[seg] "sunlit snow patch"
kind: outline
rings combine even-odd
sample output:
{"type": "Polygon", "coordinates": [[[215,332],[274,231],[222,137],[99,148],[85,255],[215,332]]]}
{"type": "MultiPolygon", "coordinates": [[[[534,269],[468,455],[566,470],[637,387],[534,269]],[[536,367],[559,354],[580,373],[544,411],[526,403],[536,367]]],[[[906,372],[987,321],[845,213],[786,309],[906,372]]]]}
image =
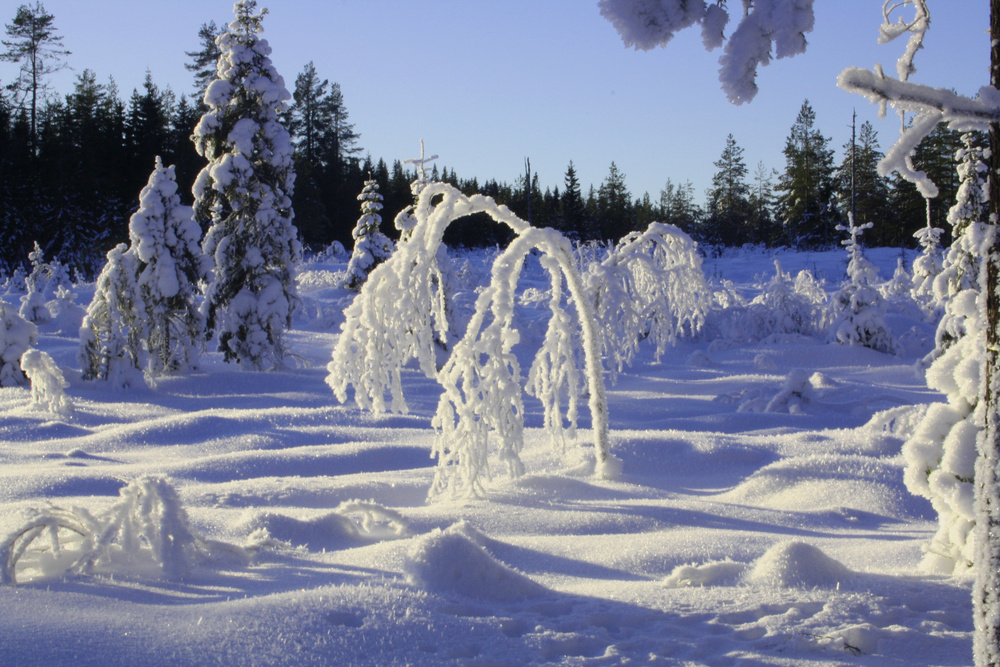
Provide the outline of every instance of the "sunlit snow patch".
{"type": "Polygon", "coordinates": [[[744,579],[749,583],[780,588],[838,588],[852,579],[854,575],[846,566],[828,556],[817,547],[798,541],[791,541],[777,544],[768,549],[755,563],[744,579]]]}

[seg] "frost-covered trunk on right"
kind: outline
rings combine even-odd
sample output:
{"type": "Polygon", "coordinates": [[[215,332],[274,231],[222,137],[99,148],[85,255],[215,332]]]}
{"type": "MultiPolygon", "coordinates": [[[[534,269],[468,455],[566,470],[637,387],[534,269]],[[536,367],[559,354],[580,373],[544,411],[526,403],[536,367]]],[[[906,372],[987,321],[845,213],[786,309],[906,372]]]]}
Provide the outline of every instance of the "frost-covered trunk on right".
{"type": "MultiPolygon", "coordinates": [[[[973,595],[974,611],[974,655],[977,666],[1000,665],[1000,413],[997,402],[1000,391],[1000,371],[997,367],[997,355],[1000,344],[1000,295],[997,290],[1000,277],[1000,247],[995,228],[1000,218],[1000,124],[995,119],[990,125],[990,150],[989,207],[991,228],[983,248],[985,259],[983,290],[986,330],[986,360],[982,392],[985,427],[980,435],[978,458],[976,464],[976,554],[977,572],[973,595]]],[[[991,0],[990,32],[991,36],[990,83],[995,89],[1000,88],[1000,0],[991,0]]]]}

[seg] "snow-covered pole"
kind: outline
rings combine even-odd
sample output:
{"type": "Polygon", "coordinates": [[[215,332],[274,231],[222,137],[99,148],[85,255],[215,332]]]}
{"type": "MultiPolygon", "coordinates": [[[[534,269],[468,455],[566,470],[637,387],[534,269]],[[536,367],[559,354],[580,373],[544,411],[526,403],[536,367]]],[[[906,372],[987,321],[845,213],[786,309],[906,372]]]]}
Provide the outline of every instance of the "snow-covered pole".
{"type": "MultiPolygon", "coordinates": [[[[1000,665],[1000,410],[997,405],[1000,394],[1000,370],[997,363],[1000,346],[1000,243],[997,233],[997,225],[1000,220],[1000,124],[995,117],[989,126],[990,151],[989,206],[991,227],[982,248],[984,258],[981,281],[985,297],[981,307],[985,309],[986,349],[982,391],[985,427],[981,432],[975,471],[976,577],[973,593],[974,615],[974,656],[977,667],[1000,665]]],[[[991,41],[990,84],[995,89],[1000,88],[1000,0],[991,0],[991,41]]]]}

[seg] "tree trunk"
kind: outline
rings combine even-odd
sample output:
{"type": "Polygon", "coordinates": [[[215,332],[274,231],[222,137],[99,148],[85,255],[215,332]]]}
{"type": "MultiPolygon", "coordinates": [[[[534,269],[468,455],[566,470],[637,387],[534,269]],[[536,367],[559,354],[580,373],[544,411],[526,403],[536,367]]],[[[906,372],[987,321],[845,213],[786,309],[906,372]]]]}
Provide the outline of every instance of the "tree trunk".
{"type": "MultiPolygon", "coordinates": [[[[1000,249],[996,229],[1000,216],[1000,125],[995,121],[990,124],[990,160],[989,194],[990,232],[983,248],[984,274],[981,284],[986,332],[985,368],[980,400],[984,409],[985,427],[980,435],[979,449],[975,472],[976,508],[976,579],[973,593],[974,615],[974,657],[977,666],[1000,667],[1000,483],[1000,413],[997,402],[1000,391],[1000,370],[997,366],[997,354],[1000,347],[1000,294],[997,287],[1000,274],[1000,249]]],[[[991,0],[991,49],[990,82],[993,87],[1000,88],[1000,0],[991,0]]]]}

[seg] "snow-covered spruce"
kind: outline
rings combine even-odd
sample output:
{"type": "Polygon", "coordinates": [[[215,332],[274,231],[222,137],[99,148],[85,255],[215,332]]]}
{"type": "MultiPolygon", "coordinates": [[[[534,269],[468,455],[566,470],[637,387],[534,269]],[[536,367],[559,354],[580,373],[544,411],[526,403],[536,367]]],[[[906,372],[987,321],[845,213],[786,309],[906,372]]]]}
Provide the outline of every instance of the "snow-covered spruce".
{"type": "Polygon", "coordinates": [[[53,316],[47,305],[58,286],[66,286],[70,284],[68,272],[65,266],[55,259],[50,262],[44,262],[44,252],[36,240],[28,257],[32,267],[31,271],[25,278],[26,293],[21,297],[19,313],[26,321],[42,324],[50,322],[53,316]]]}
{"type": "Polygon", "coordinates": [[[641,341],[648,338],[654,345],[657,359],[680,337],[698,334],[712,305],[712,293],[705,279],[696,245],[688,235],[674,225],[652,222],[644,233],[632,232],[625,236],[602,262],[591,264],[585,277],[587,287],[602,334],[602,353],[609,359],[612,373],[617,374],[632,363],[641,341]]]}
{"type": "Polygon", "coordinates": [[[822,284],[816,280],[810,271],[803,269],[794,278],[782,269],[780,262],[775,259],[775,275],[762,286],[761,292],[745,307],[735,309],[739,316],[731,324],[729,331],[723,332],[725,339],[732,341],[762,341],[787,334],[816,335],[828,326],[828,297],[822,284]]]}
{"type": "Polygon", "coordinates": [[[144,373],[148,360],[148,353],[144,345],[147,335],[144,304],[137,280],[138,260],[125,244],[120,244],[108,252],[106,264],[96,281],[95,292],[80,329],[80,347],[78,355],[83,378],[107,380],[113,387],[122,389],[144,385],[144,373]]]}
{"type": "Polygon", "coordinates": [[[899,344],[885,322],[882,299],[878,291],[872,286],[878,274],[877,268],[864,257],[860,243],[860,237],[864,230],[871,227],[872,223],[856,225],[850,213],[848,226],[838,225],[836,229],[849,232],[849,238],[842,241],[848,251],[849,259],[847,270],[848,279],[844,285],[834,296],[833,304],[834,320],[830,327],[829,340],[840,344],[865,346],[884,353],[895,354],[899,349],[899,344]]]}
{"type": "Polygon", "coordinates": [[[131,216],[129,228],[131,244],[130,252],[136,256],[137,282],[144,307],[144,341],[149,355],[146,373],[152,377],[193,367],[197,364],[199,350],[204,331],[204,319],[198,309],[197,297],[198,283],[208,277],[208,263],[199,246],[201,234],[190,207],[181,205],[173,166],[165,168],[160,158],[156,157],[153,171],[139,198],[139,209],[131,216]]]}
{"type": "Polygon", "coordinates": [[[939,311],[940,304],[935,298],[934,283],[938,275],[942,272],[944,265],[944,254],[941,246],[940,237],[944,230],[932,226],[929,218],[927,225],[912,235],[917,238],[922,250],[920,255],[914,260],[912,268],[912,295],[925,311],[932,314],[939,311]]]}
{"type": "Polygon", "coordinates": [[[197,151],[210,162],[199,174],[193,187],[196,217],[210,225],[202,245],[204,253],[212,259],[214,270],[205,290],[204,312],[209,330],[218,336],[219,347],[227,361],[235,361],[254,370],[280,366],[288,353],[284,335],[298,300],[293,273],[301,251],[292,222],[293,148],[288,132],[279,121],[279,114],[290,95],[268,56],[272,50],[261,36],[263,12],[256,14],[256,0],[240,0],[234,5],[235,18],[216,41],[221,53],[217,67],[217,77],[207,88],[204,101],[208,108],[192,135],[197,151]]]}
{"type": "Polygon", "coordinates": [[[379,212],[383,209],[382,196],[378,191],[378,183],[374,180],[367,180],[359,197],[362,213],[352,234],[354,241],[354,247],[348,266],[344,286],[358,292],[371,271],[380,263],[388,259],[393,249],[393,242],[380,231],[381,219],[379,212]]]}
{"type": "Polygon", "coordinates": [[[28,349],[21,358],[21,367],[31,383],[31,394],[32,404],[36,407],[54,414],[66,416],[72,414],[74,408],[72,403],[63,390],[69,386],[62,373],[51,357],[46,352],[33,349],[28,349]]]}
{"type": "Polygon", "coordinates": [[[37,341],[37,330],[36,325],[22,317],[10,307],[0,301],[0,387],[6,387],[22,385],[27,378],[20,365],[21,356],[37,341]]]}
{"type": "Polygon", "coordinates": [[[434,182],[423,189],[413,215],[417,222],[409,238],[401,243],[390,259],[376,268],[346,312],[346,320],[329,366],[327,381],[340,401],[346,401],[349,385],[359,406],[376,411],[406,411],[399,371],[408,360],[416,358],[422,370],[445,388],[432,424],[437,430],[433,451],[439,462],[430,496],[482,494],[491,474],[488,457],[491,440],[498,442],[499,457],[510,474],[517,475],[524,471],[519,455],[523,442],[523,410],[520,368],[511,350],[520,338],[512,323],[514,292],[526,255],[536,248],[553,283],[552,313],[543,344],[529,374],[530,388],[545,406],[545,423],[556,432],[555,443],[574,430],[579,373],[572,347],[578,329],[582,334],[583,378],[589,397],[598,474],[614,476],[617,463],[608,450],[607,409],[599,355],[599,333],[567,239],[552,229],[535,229],[490,198],[479,195],[468,197],[449,185],[434,182]],[[466,331],[439,372],[436,366],[435,337],[447,335],[448,327],[438,264],[444,231],[455,219],[481,212],[510,227],[518,236],[494,262],[490,284],[479,295],[466,331]],[[555,413],[562,408],[560,396],[565,391],[570,398],[564,415],[555,413]],[[576,317],[565,307],[572,302],[576,317]]]}

